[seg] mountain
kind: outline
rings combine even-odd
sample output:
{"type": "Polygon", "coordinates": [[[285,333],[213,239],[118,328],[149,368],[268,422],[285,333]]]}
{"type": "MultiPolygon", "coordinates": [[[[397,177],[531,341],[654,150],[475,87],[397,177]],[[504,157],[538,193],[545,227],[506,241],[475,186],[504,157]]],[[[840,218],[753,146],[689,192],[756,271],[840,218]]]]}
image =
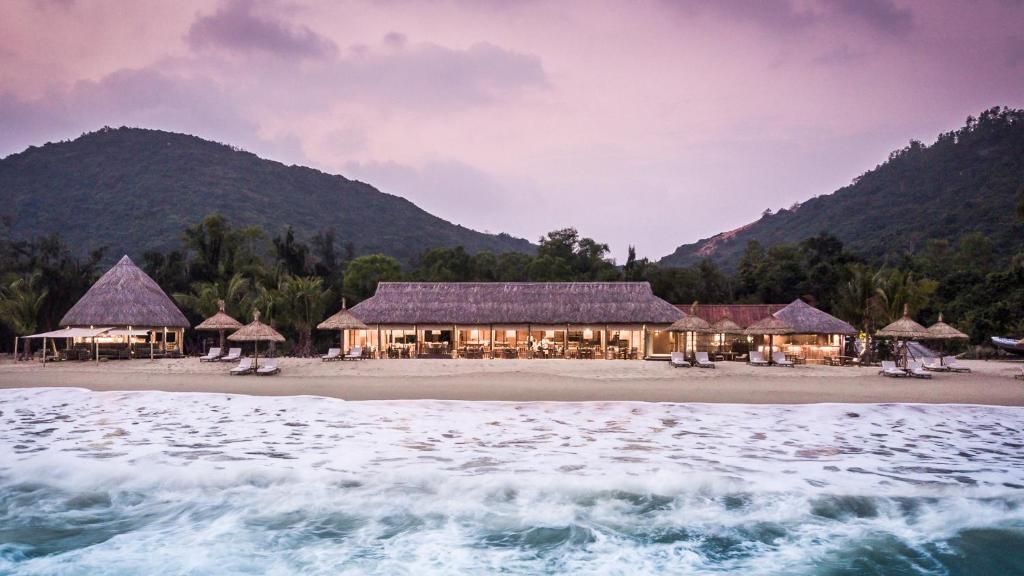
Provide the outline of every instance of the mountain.
{"type": "Polygon", "coordinates": [[[1024,250],[1024,225],[1015,213],[1024,193],[1024,110],[993,108],[968,121],[962,129],[942,134],[930,147],[915,141],[890,155],[887,161],[854,180],[852,184],[827,195],[817,197],[734,230],[682,246],[659,262],[666,266],[689,266],[707,257],[728,269],[735,268],[749,240],[755,240],[766,246],[797,242],[825,231],[839,237],[850,251],[875,261],[920,250],[931,240],[947,240],[952,246],[968,233],[979,232],[991,238],[1000,258],[1006,259],[1024,250]]]}
{"type": "Polygon", "coordinates": [[[274,237],[290,224],[299,239],[308,239],[321,230],[332,229],[340,246],[351,241],[356,254],[385,253],[406,262],[427,248],[464,246],[469,253],[483,250],[533,252],[534,246],[524,239],[481,233],[433,216],[403,198],[381,192],[367,184],[300,166],[287,166],[226,145],[183,134],[137,128],[103,129],[67,142],[51,143],[0,159],[0,216],[9,221],[15,238],[31,238],[57,232],[81,253],[105,244],[111,259],[126,253],[136,258],[149,249],[166,250],[180,247],[183,229],[218,211],[236,225],[258,225],[274,237]]]}

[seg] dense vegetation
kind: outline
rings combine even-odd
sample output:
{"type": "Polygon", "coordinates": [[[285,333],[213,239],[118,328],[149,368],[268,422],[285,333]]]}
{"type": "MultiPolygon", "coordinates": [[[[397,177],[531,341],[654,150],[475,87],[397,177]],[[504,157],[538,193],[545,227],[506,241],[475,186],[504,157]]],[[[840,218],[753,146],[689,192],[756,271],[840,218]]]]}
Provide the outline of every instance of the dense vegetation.
{"type": "Polygon", "coordinates": [[[316,234],[332,231],[340,245],[348,245],[355,254],[386,253],[406,263],[425,246],[462,246],[471,253],[479,250],[532,252],[533,246],[524,239],[479,233],[432,216],[405,199],[380,192],[368,184],[298,166],[286,166],[230,147],[191,136],[153,130],[107,128],[67,142],[45,144],[0,160],[0,190],[4,191],[0,217],[8,220],[13,233],[21,239],[59,233],[79,256],[85,256],[84,247],[106,246],[109,260],[127,253],[136,260],[146,251],[176,249],[181,230],[212,213],[230,214],[235,224],[260,227],[277,234],[290,226],[298,238],[310,242],[316,234]]]}
{"type": "Polygon", "coordinates": [[[888,160],[833,194],[820,196],[774,213],[767,209],[762,218],[747,227],[681,247],[660,262],[667,266],[687,266],[708,256],[728,270],[735,269],[750,239],[764,246],[796,243],[823,230],[838,237],[851,251],[875,263],[897,260],[924,252],[934,240],[956,247],[964,237],[980,234],[990,239],[996,263],[1005,265],[1024,248],[1024,223],[1014,217],[1024,185],[1024,110],[993,108],[975,118],[969,117],[961,129],[941,134],[930,147],[916,141],[890,155],[888,160]]]}

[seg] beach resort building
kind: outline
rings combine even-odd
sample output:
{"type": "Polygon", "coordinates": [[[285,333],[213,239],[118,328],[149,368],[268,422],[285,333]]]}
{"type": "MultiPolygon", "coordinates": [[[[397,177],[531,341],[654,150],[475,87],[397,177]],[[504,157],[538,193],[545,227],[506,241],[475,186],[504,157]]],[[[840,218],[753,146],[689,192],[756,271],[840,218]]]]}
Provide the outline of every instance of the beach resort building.
{"type": "Polygon", "coordinates": [[[383,282],[378,285],[375,295],[352,308],[351,313],[368,326],[363,330],[349,330],[344,341],[373,351],[377,358],[599,358],[638,359],[668,356],[675,348],[676,336],[665,329],[685,314],[655,295],[647,282],[475,283],[416,282],[383,282]]]}

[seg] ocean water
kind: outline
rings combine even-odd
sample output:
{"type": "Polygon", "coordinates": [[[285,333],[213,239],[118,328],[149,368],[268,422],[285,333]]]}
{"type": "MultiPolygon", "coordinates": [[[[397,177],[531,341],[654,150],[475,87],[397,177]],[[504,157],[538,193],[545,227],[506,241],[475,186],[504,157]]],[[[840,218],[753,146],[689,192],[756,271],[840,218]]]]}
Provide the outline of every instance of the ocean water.
{"type": "Polygon", "coordinates": [[[1024,575],[1024,409],[975,406],[875,405],[772,406],[626,403],[476,403],[429,401],[352,403],[314,397],[270,398],[212,394],[96,393],[75,389],[0,390],[0,574],[493,574],[1024,575]]]}

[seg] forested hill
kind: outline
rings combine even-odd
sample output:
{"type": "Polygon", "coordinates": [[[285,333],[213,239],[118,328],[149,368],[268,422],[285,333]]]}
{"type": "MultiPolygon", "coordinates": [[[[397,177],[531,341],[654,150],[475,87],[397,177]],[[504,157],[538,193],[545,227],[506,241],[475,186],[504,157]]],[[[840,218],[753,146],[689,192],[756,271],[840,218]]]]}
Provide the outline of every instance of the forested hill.
{"type": "Polygon", "coordinates": [[[892,153],[887,161],[832,194],[819,196],[790,209],[767,215],[748,226],[680,247],[660,261],[665,266],[687,266],[707,257],[730,269],[735,268],[748,241],[755,240],[766,246],[800,241],[825,231],[838,237],[850,251],[875,262],[919,251],[932,240],[942,240],[954,247],[959,239],[975,231],[986,235],[997,249],[996,259],[1004,261],[1024,249],[1024,226],[1016,215],[1024,190],[1024,110],[993,108],[976,119],[969,117],[964,128],[943,134],[929,147],[913,140],[908,147],[892,153]]]}
{"type": "Polygon", "coordinates": [[[306,240],[321,231],[333,230],[339,246],[351,243],[355,254],[384,253],[407,262],[428,247],[464,246],[467,251],[533,251],[534,247],[524,239],[481,233],[431,215],[403,198],[381,192],[370,185],[304,167],[283,165],[231,147],[192,136],[148,129],[106,128],[67,142],[51,143],[0,159],[0,217],[10,221],[14,237],[28,239],[57,232],[80,253],[106,244],[108,258],[128,254],[138,259],[146,250],[166,250],[180,247],[182,230],[212,213],[222,213],[236,225],[258,225],[273,235],[292,225],[298,238],[306,240]]]}

